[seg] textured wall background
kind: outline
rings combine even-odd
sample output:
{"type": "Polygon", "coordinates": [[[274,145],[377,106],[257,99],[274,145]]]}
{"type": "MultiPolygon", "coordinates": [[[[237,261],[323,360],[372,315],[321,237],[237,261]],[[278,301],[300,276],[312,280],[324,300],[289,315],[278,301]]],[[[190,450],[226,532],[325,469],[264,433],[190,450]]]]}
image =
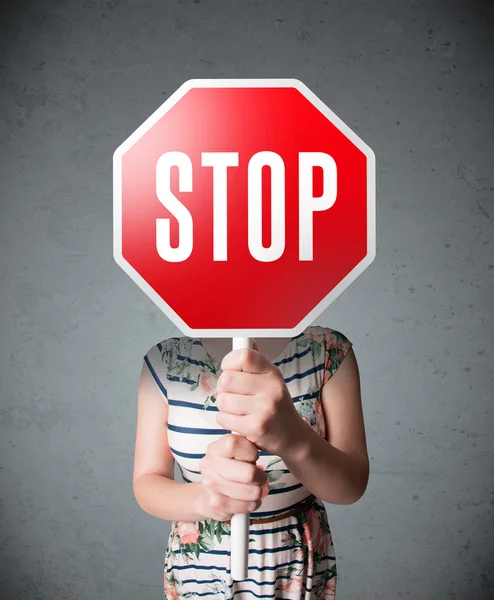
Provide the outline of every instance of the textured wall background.
{"type": "MultiPolygon", "coordinates": [[[[112,153],[183,81],[195,77],[300,77],[375,150],[378,163],[378,254],[374,263],[317,321],[344,332],[354,343],[360,366],[371,469],[368,491],[356,505],[327,506],[339,561],[339,600],[415,598],[483,600],[494,597],[493,542],[493,340],[494,98],[493,15],[487,3],[448,0],[272,1],[24,1],[2,3],[0,189],[2,484],[2,599],[149,600],[163,597],[163,553],[170,525],[149,516],[136,505],[131,485],[137,386],[143,354],[157,342],[178,332],[112,259],[112,153]]],[[[334,256],[345,248],[345,240],[336,240],[334,256]]]]}

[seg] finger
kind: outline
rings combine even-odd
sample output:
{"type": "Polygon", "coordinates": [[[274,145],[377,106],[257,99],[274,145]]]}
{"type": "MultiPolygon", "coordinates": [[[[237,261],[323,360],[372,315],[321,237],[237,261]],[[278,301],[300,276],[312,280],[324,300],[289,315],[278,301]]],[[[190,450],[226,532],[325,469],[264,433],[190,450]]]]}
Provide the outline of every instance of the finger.
{"type": "Polygon", "coordinates": [[[244,348],[230,351],[224,358],[221,363],[222,370],[230,370],[243,371],[253,373],[260,373],[267,372],[270,364],[260,352],[252,348],[244,348]]]}
{"type": "Polygon", "coordinates": [[[209,501],[210,505],[215,511],[215,515],[214,520],[221,521],[226,521],[230,519],[232,513],[227,510],[231,502],[228,497],[222,494],[209,490],[209,501]]]}
{"type": "Polygon", "coordinates": [[[255,396],[243,394],[224,392],[217,393],[215,404],[222,413],[238,415],[248,415],[255,411],[255,396]]]}
{"type": "Polygon", "coordinates": [[[246,438],[237,434],[226,434],[219,439],[215,444],[215,450],[214,454],[230,459],[235,458],[241,461],[256,462],[259,457],[259,451],[256,445],[246,438]]]}
{"type": "Polygon", "coordinates": [[[252,512],[261,506],[262,500],[247,502],[241,500],[233,499],[227,495],[219,494],[216,494],[214,503],[220,513],[226,515],[220,520],[229,520],[233,514],[242,514],[252,512]]]}
{"type": "Polygon", "coordinates": [[[215,456],[213,460],[213,467],[215,472],[223,479],[241,484],[248,485],[262,486],[266,481],[266,476],[264,471],[252,463],[238,460],[225,458],[221,456],[215,456]],[[236,462],[232,463],[233,460],[236,462]]]}
{"type": "Polygon", "coordinates": [[[245,436],[250,435],[246,432],[253,430],[249,425],[250,419],[250,415],[235,415],[221,412],[220,411],[216,417],[216,422],[221,428],[229,431],[236,432],[240,434],[245,436]]]}
{"type": "Polygon", "coordinates": [[[213,490],[231,498],[247,502],[260,500],[262,497],[262,490],[260,485],[252,484],[248,484],[240,482],[232,481],[229,476],[228,478],[224,478],[218,471],[215,475],[214,486],[213,490]]]}
{"type": "Polygon", "coordinates": [[[222,372],[217,381],[216,388],[217,393],[224,392],[229,392],[241,394],[252,395],[258,393],[264,387],[259,379],[258,374],[234,370],[227,370],[222,372]]]}

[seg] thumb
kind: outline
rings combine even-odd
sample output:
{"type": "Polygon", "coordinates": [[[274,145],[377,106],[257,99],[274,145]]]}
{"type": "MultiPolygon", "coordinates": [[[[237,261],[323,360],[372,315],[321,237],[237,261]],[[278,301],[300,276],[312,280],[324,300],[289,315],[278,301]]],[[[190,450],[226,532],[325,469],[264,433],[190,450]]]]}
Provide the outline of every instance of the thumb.
{"type": "Polygon", "coordinates": [[[259,351],[259,348],[257,343],[255,339],[253,339],[253,343],[252,347],[254,350],[259,351]]]}

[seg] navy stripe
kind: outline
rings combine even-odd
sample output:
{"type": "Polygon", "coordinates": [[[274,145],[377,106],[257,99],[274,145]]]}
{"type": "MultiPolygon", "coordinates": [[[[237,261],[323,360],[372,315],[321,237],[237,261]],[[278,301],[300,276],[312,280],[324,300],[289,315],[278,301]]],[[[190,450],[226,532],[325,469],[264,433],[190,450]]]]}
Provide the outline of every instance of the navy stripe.
{"type": "Polygon", "coordinates": [[[206,363],[200,360],[191,358],[191,357],[177,353],[176,357],[178,360],[187,362],[190,364],[202,367],[207,367],[206,363]]]}
{"type": "MultiPolygon", "coordinates": [[[[230,568],[213,565],[212,566],[206,565],[191,564],[179,565],[174,564],[167,567],[166,571],[169,572],[173,569],[174,570],[185,570],[190,568],[200,570],[206,570],[210,571],[212,569],[219,571],[223,571],[228,574],[232,572],[230,568]]],[[[304,560],[294,560],[284,563],[278,564],[274,566],[266,566],[262,567],[252,566],[248,565],[248,570],[254,570],[259,572],[272,570],[273,571],[279,568],[296,564],[304,564],[304,560]]],[[[201,551],[202,554],[202,548],[201,551]]]]}
{"type": "Polygon", "coordinates": [[[290,377],[286,378],[284,378],[285,383],[288,383],[293,380],[298,379],[302,379],[307,376],[316,372],[324,369],[324,364],[322,363],[315,367],[308,370],[302,373],[296,373],[290,377]]]}
{"type": "Polygon", "coordinates": [[[167,425],[167,429],[178,433],[191,434],[217,435],[223,434],[229,432],[229,430],[221,429],[215,429],[199,428],[176,426],[169,423],[167,425]]]}
{"type": "MultiPolygon", "coordinates": [[[[280,488],[270,489],[268,495],[271,495],[283,493],[290,492],[300,488],[304,485],[300,483],[295,485],[286,487],[287,488],[280,488]]],[[[197,483],[197,481],[193,481],[189,479],[182,474],[183,479],[187,483],[197,483]]],[[[270,473],[270,470],[267,470],[266,473],[270,473]]],[[[259,513],[255,513],[253,514],[257,514],[259,513]]]]}
{"type": "MultiPolygon", "coordinates": [[[[205,453],[198,454],[194,453],[187,453],[180,451],[177,450],[170,446],[170,451],[178,456],[181,456],[185,458],[198,459],[202,459],[205,455],[205,453]]],[[[261,451],[260,450],[259,455],[260,456],[268,456],[277,457],[274,454],[261,451]]],[[[232,431],[228,430],[224,430],[229,433],[232,431]]]]}
{"type": "Polygon", "coordinates": [[[299,528],[297,524],[291,524],[281,527],[277,527],[270,529],[257,530],[253,530],[249,529],[249,535],[260,535],[278,533],[290,531],[290,530],[299,528]]]}
{"type": "Polygon", "coordinates": [[[169,398],[168,400],[170,406],[176,406],[186,408],[213,411],[218,411],[218,408],[212,405],[207,407],[205,407],[201,404],[197,402],[189,402],[180,400],[176,400],[169,398]]]}
{"type": "Polygon", "coordinates": [[[294,360],[300,358],[302,358],[311,351],[311,348],[309,344],[306,349],[300,352],[296,353],[289,357],[284,358],[281,360],[273,363],[274,365],[278,367],[283,364],[286,364],[293,361],[294,360]]]}
{"type": "Polygon", "coordinates": [[[158,376],[156,372],[152,366],[147,356],[146,357],[145,355],[144,360],[148,367],[156,383],[162,392],[167,398],[168,401],[168,399],[166,390],[158,376]]]}
{"type": "MultiPolygon", "coordinates": [[[[215,411],[219,412],[218,408],[214,404],[207,407],[204,407],[202,403],[196,402],[190,402],[168,398],[168,404],[171,406],[176,406],[186,408],[190,408],[200,410],[215,411]]],[[[296,403],[305,400],[309,400],[318,397],[320,392],[318,389],[317,391],[310,393],[303,394],[299,396],[292,397],[293,402],[296,403]]]]}
{"type": "Polygon", "coordinates": [[[282,488],[276,488],[269,490],[269,495],[278,494],[292,491],[299,488],[303,487],[303,483],[300,483],[295,485],[282,488]]]}
{"type": "Polygon", "coordinates": [[[175,382],[178,382],[186,384],[189,386],[193,385],[193,384],[197,383],[197,380],[187,378],[183,375],[178,376],[174,375],[169,375],[168,373],[167,378],[167,380],[175,382]]]}
{"type": "MultiPolygon", "coordinates": [[[[271,594],[260,595],[248,589],[245,590],[239,590],[232,595],[232,597],[234,597],[239,593],[244,593],[248,592],[252,594],[254,596],[258,598],[269,598],[273,599],[271,594]]],[[[193,592],[194,597],[200,597],[211,596],[211,594],[215,594],[215,599],[217,596],[217,592],[215,591],[200,593],[194,591],[194,594],[193,592]]]]}
{"type": "MultiPolygon", "coordinates": [[[[167,567],[166,571],[169,572],[172,570],[183,570],[187,569],[206,570],[210,571],[213,569],[219,571],[223,571],[229,574],[232,572],[229,568],[213,565],[201,565],[195,564],[177,565],[173,564],[167,567]]],[[[272,570],[273,571],[280,568],[296,564],[304,564],[304,560],[294,560],[272,566],[256,567],[258,566],[248,566],[248,570],[254,570],[259,572],[272,570]]],[[[335,561],[335,556],[324,555],[321,560],[329,559],[330,560],[335,561]]],[[[201,548],[201,554],[203,552],[201,548]]]]}
{"type": "Polygon", "coordinates": [[[196,471],[189,469],[186,468],[181,466],[182,474],[182,478],[183,476],[183,470],[186,470],[187,472],[199,475],[203,474],[199,471],[196,471]]]}
{"type": "MultiPolygon", "coordinates": [[[[277,366],[281,364],[290,362],[296,358],[300,358],[304,356],[309,352],[311,352],[311,347],[309,344],[306,349],[299,353],[296,353],[289,357],[287,357],[279,361],[272,363],[277,366]]],[[[199,340],[193,340],[191,345],[196,345],[201,346],[205,349],[201,341],[199,340]]],[[[304,334],[302,333],[297,336],[291,339],[289,343],[297,339],[300,339],[304,334]]],[[[189,358],[181,355],[177,355],[181,358],[186,360],[189,358]]],[[[205,363],[201,362],[202,365],[205,366],[205,363]]]]}
{"type": "Polygon", "coordinates": [[[178,456],[181,456],[185,458],[198,459],[202,459],[205,455],[205,453],[198,454],[194,454],[182,452],[175,449],[170,446],[170,449],[172,453],[178,456]]]}
{"type": "MultiPolygon", "coordinates": [[[[286,551],[289,549],[287,546],[281,546],[281,547],[258,549],[249,549],[248,554],[258,554],[260,555],[265,554],[271,554],[279,552],[286,551]]],[[[230,556],[230,550],[209,550],[207,551],[201,548],[201,554],[207,555],[230,556]]],[[[170,553],[175,554],[181,554],[182,551],[180,550],[170,550],[170,553]]]]}
{"type": "MultiPolygon", "coordinates": [[[[244,579],[241,580],[242,583],[253,583],[259,586],[268,585],[272,585],[276,584],[277,580],[284,579],[289,579],[292,575],[279,575],[276,580],[260,582],[252,578],[244,579]]],[[[181,580],[181,584],[185,585],[189,583],[206,584],[214,583],[219,582],[224,582],[224,580],[216,578],[217,579],[198,580],[200,579],[187,579],[181,580]]],[[[233,584],[228,584],[229,586],[233,586],[233,584]]]]}
{"type": "MultiPolygon", "coordinates": [[[[295,379],[302,379],[323,369],[324,369],[324,364],[322,363],[309,369],[302,373],[296,373],[289,377],[284,377],[285,384],[291,381],[295,379]]],[[[167,375],[167,379],[170,381],[184,383],[190,386],[198,382],[193,379],[189,379],[182,375],[178,376],[174,375],[167,375]]]]}
{"type": "MultiPolygon", "coordinates": [[[[241,583],[252,583],[258,586],[269,585],[273,586],[280,580],[287,579],[291,579],[291,574],[287,575],[278,575],[275,580],[261,582],[251,578],[241,580],[241,583]]],[[[198,584],[227,583],[222,579],[217,578],[213,579],[208,579],[204,580],[194,579],[184,579],[179,582],[183,585],[186,585],[190,583],[198,584]]],[[[326,573],[327,569],[322,570],[324,571],[317,572],[312,575],[313,578],[326,573]]],[[[311,592],[313,587],[309,588],[304,586],[307,592],[311,592]]],[[[227,584],[231,589],[235,583],[234,581],[233,583],[227,584]]],[[[249,590],[238,590],[234,594],[242,592],[249,590]]],[[[209,592],[206,594],[213,593],[215,592],[209,592]]]]}
{"type": "MultiPolygon", "coordinates": [[[[280,527],[275,527],[271,529],[253,530],[249,529],[249,535],[261,535],[278,533],[287,532],[298,528],[298,524],[290,524],[280,527]]],[[[229,534],[223,532],[223,537],[227,537],[229,534]]]]}
{"type": "MultiPolygon", "coordinates": [[[[189,472],[190,473],[201,475],[202,474],[200,471],[196,471],[189,469],[185,467],[180,467],[183,469],[189,472]]],[[[280,471],[284,473],[289,473],[291,472],[287,469],[270,469],[265,472],[278,471],[280,471]]],[[[182,475],[183,477],[183,472],[182,475]]]]}
{"type": "Polygon", "coordinates": [[[268,511],[260,512],[256,511],[254,514],[257,516],[255,518],[267,516],[272,516],[287,512],[291,510],[296,508],[307,500],[311,494],[293,504],[286,507],[285,508],[272,511],[268,511]]]}

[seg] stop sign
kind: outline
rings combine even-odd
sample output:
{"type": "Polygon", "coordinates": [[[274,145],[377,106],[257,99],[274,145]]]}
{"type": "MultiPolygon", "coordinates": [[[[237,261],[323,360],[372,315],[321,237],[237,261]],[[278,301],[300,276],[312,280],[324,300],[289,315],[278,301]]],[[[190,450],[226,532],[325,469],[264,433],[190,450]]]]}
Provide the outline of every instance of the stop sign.
{"type": "Polygon", "coordinates": [[[300,81],[292,79],[192,80],[185,83],[114,152],[114,259],[182,332],[190,336],[294,336],[304,329],[371,263],[375,255],[375,159],[373,151],[300,81]]]}

